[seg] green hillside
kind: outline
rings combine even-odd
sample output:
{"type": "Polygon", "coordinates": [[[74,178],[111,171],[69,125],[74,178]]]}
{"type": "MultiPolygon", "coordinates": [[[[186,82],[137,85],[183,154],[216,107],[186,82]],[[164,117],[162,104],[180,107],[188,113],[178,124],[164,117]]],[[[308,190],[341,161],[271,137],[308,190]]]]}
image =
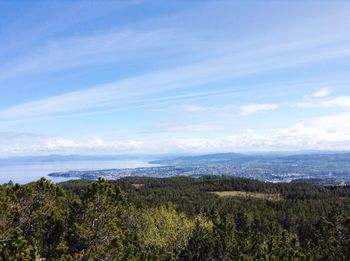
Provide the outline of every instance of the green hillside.
{"type": "Polygon", "coordinates": [[[137,177],[108,182],[103,180],[95,182],[80,180],[72,181],[56,185],[44,179],[24,186],[8,184],[0,186],[0,260],[37,260],[41,258],[48,260],[350,260],[350,187],[324,187],[305,184],[275,184],[240,178],[209,176],[200,178],[178,177],[164,179],[137,177]]]}

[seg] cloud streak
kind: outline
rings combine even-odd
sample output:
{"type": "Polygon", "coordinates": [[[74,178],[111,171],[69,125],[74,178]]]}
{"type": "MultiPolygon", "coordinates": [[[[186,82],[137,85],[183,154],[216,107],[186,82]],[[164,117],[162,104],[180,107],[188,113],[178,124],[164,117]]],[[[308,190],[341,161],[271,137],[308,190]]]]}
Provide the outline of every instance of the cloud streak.
{"type": "Polygon", "coordinates": [[[246,76],[259,73],[269,72],[285,68],[292,68],[298,65],[318,62],[333,59],[342,58],[350,56],[350,49],[346,49],[334,51],[309,53],[308,55],[299,56],[291,60],[289,56],[276,58],[269,56],[264,59],[243,61],[237,65],[236,55],[226,56],[219,59],[210,60],[165,70],[161,70],[99,86],[80,91],[72,92],[14,106],[6,109],[0,110],[0,120],[18,119],[74,113],[81,111],[94,109],[98,110],[112,106],[116,106],[127,99],[131,101],[135,98],[168,91],[185,89],[193,87],[246,76]]]}
{"type": "MultiPolygon", "coordinates": [[[[297,107],[306,108],[337,108],[349,110],[350,108],[350,96],[341,96],[337,97],[324,99],[304,99],[304,101],[293,104],[293,106],[297,107]]],[[[320,97],[324,97],[322,96],[317,96],[320,97]]]]}
{"type": "Polygon", "coordinates": [[[245,115],[245,116],[258,113],[262,113],[273,110],[275,110],[280,106],[277,104],[247,104],[249,105],[245,105],[238,107],[241,112],[241,115],[245,115]]]}
{"type": "Polygon", "coordinates": [[[136,31],[124,31],[119,31],[102,34],[71,38],[61,40],[55,39],[50,39],[42,46],[32,51],[32,53],[13,61],[8,65],[0,70],[0,79],[4,79],[10,77],[14,77],[28,73],[36,73],[80,67],[86,67],[90,65],[95,65],[126,60],[128,57],[130,60],[130,54],[140,56],[147,51],[168,47],[167,48],[180,44],[173,37],[176,33],[170,30],[136,31]]]}

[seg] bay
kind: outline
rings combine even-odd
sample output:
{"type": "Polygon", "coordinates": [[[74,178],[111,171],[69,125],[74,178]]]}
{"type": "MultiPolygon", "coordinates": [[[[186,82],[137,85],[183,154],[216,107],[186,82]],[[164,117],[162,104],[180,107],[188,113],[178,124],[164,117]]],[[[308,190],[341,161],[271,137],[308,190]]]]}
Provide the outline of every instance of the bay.
{"type": "Polygon", "coordinates": [[[85,160],[81,161],[68,161],[61,162],[57,161],[53,162],[34,162],[28,163],[8,164],[0,163],[0,184],[6,183],[12,180],[12,182],[21,184],[25,184],[30,182],[39,180],[42,176],[57,183],[73,179],[75,178],[49,177],[48,174],[54,172],[77,170],[81,171],[86,170],[118,169],[123,168],[128,168],[149,167],[154,166],[147,161],[141,160],[85,160]]]}

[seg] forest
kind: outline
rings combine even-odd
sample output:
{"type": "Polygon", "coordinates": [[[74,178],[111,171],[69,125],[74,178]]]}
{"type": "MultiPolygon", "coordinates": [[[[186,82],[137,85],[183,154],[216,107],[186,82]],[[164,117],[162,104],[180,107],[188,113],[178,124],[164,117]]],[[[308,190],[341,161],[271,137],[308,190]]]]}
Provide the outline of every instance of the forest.
{"type": "Polygon", "coordinates": [[[251,260],[350,260],[350,186],[321,186],[299,183],[267,183],[249,179],[223,176],[206,176],[201,178],[181,177],[163,178],[129,177],[114,181],[99,179],[95,181],[78,180],[55,184],[45,179],[24,185],[8,183],[0,186],[0,260],[251,260]]]}

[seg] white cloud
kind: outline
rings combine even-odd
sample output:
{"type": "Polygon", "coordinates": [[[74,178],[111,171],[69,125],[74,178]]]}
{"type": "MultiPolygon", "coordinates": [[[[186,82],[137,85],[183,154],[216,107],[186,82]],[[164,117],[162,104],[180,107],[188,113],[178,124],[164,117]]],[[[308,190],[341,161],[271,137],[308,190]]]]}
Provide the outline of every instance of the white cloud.
{"type": "Polygon", "coordinates": [[[224,127],[218,124],[212,123],[192,124],[182,124],[166,123],[162,123],[152,128],[152,132],[158,132],[156,131],[163,132],[211,132],[224,130],[224,127]]]}
{"type": "Polygon", "coordinates": [[[182,111],[189,112],[202,112],[209,111],[213,110],[213,108],[204,106],[192,105],[181,105],[176,108],[182,111]]]}
{"type": "Polygon", "coordinates": [[[332,91],[332,88],[324,88],[316,92],[311,95],[313,97],[320,98],[318,97],[323,97],[327,96],[332,93],[333,89],[332,91]]]}
{"type": "Polygon", "coordinates": [[[241,111],[241,115],[249,115],[258,113],[262,113],[268,111],[274,110],[278,108],[279,106],[276,104],[249,104],[247,105],[239,106],[239,110],[241,111]]]}
{"type": "Polygon", "coordinates": [[[0,133],[0,155],[34,154],[41,154],[62,153],[66,154],[77,153],[85,153],[93,151],[94,153],[109,152],[121,153],[126,152],[142,150],[144,141],[134,140],[105,140],[97,138],[83,139],[74,139],[51,136],[22,133],[0,133]]]}
{"type": "MultiPolygon", "coordinates": [[[[191,137],[193,138],[165,136],[132,139],[118,138],[111,139],[97,138],[74,139],[22,133],[0,133],[0,155],[41,154],[62,153],[66,154],[79,153],[91,153],[95,154],[102,153],[158,153],[181,152],[196,152],[200,153],[224,151],[267,151],[290,150],[350,150],[350,112],[315,118],[307,122],[297,123],[288,128],[262,129],[249,129],[229,135],[212,137],[191,137]]],[[[165,126],[168,132],[178,132],[213,131],[217,130],[214,124],[200,125],[165,126]]]]}
{"type": "Polygon", "coordinates": [[[350,96],[340,96],[342,97],[337,97],[333,99],[327,100],[322,102],[322,106],[323,105],[326,107],[340,107],[348,109],[350,109],[350,96]]]}
{"type": "Polygon", "coordinates": [[[310,99],[294,104],[294,106],[306,108],[337,108],[350,109],[350,96],[339,96],[341,97],[337,97],[329,99],[321,99],[323,100],[317,99],[310,99]]]}
{"type": "Polygon", "coordinates": [[[350,112],[344,112],[339,114],[331,115],[332,116],[319,117],[313,120],[312,123],[316,127],[326,129],[330,131],[336,130],[340,130],[343,132],[350,132],[350,112]]]}

